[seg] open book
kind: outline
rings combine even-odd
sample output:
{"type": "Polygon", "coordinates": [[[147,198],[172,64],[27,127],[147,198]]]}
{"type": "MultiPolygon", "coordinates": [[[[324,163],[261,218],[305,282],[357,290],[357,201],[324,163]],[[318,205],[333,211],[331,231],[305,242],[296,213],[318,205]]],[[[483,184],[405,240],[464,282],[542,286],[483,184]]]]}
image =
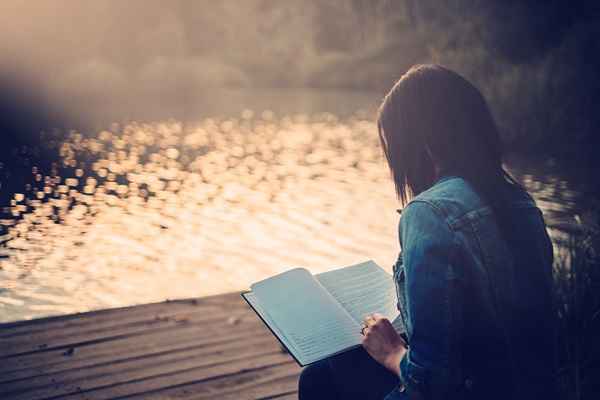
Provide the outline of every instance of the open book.
{"type": "Polygon", "coordinates": [[[303,366],[326,358],[361,345],[362,340],[361,329],[364,317],[379,312],[389,319],[399,333],[403,333],[404,329],[396,306],[397,302],[394,284],[391,276],[372,260],[359,264],[328,272],[313,275],[305,268],[296,268],[250,285],[252,290],[242,294],[250,305],[299,364],[303,366]]]}

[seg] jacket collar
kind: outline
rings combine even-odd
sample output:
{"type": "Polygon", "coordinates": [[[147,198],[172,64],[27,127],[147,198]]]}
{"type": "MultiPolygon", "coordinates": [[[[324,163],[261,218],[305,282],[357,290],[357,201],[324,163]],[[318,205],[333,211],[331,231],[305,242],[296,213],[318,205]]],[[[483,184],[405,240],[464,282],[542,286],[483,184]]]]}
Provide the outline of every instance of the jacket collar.
{"type": "Polygon", "coordinates": [[[436,178],[433,185],[435,185],[441,182],[458,177],[455,173],[445,170],[444,170],[440,172],[436,178]]]}

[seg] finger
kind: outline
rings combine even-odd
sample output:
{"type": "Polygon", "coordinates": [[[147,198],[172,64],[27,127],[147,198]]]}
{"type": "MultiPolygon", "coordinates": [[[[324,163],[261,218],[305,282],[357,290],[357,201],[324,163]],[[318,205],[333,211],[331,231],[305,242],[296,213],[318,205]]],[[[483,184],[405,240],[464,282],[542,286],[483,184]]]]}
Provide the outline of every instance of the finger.
{"type": "Polygon", "coordinates": [[[378,313],[376,313],[373,315],[373,319],[376,321],[380,319],[385,318],[382,314],[378,313]]]}
{"type": "Polygon", "coordinates": [[[373,317],[372,317],[369,315],[368,315],[364,317],[364,321],[365,325],[369,326],[369,323],[375,322],[374,321],[373,317]]]}

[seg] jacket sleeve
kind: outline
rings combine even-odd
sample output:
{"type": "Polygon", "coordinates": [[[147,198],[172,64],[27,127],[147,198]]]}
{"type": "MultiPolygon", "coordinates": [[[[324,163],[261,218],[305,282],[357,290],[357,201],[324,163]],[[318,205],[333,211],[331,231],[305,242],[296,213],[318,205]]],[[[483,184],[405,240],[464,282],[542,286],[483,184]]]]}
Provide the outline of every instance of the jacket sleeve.
{"type": "Polygon", "coordinates": [[[404,210],[400,223],[399,232],[402,249],[405,278],[406,308],[412,329],[409,339],[409,348],[400,364],[402,383],[410,399],[453,399],[461,382],[461,349],[463,297],[464,277],[456,264],[460,247],[458,235],[453,231],[439,209],[429,202],[413,201],[404,210]]]}

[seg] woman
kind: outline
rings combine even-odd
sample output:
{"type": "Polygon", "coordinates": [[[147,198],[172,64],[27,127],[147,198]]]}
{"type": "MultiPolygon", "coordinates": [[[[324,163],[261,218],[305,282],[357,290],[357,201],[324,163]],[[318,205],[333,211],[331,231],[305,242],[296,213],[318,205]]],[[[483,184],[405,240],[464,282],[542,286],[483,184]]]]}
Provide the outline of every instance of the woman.
{"type": "Polygon", "coordinates": [[[401,253],[394,267],[398,304],[406,330],[406,342],[395,332],[387,319],[378,314],[364,317],[363,348],[345,353],[303,369],[299,385],[299,397],[304,398],[434,399],[553,399],[558,397],[555,369],[555,332],[551,268],[553,253],[541,212],[527,193],[502,167],[505,151],[491,114],[481,93],[463,77],[442,66],[420,65],[412,68],[400,79],[385,98],[379,110],[378,125],[380,139],[403,209],[399,227],[401,253]]]}

